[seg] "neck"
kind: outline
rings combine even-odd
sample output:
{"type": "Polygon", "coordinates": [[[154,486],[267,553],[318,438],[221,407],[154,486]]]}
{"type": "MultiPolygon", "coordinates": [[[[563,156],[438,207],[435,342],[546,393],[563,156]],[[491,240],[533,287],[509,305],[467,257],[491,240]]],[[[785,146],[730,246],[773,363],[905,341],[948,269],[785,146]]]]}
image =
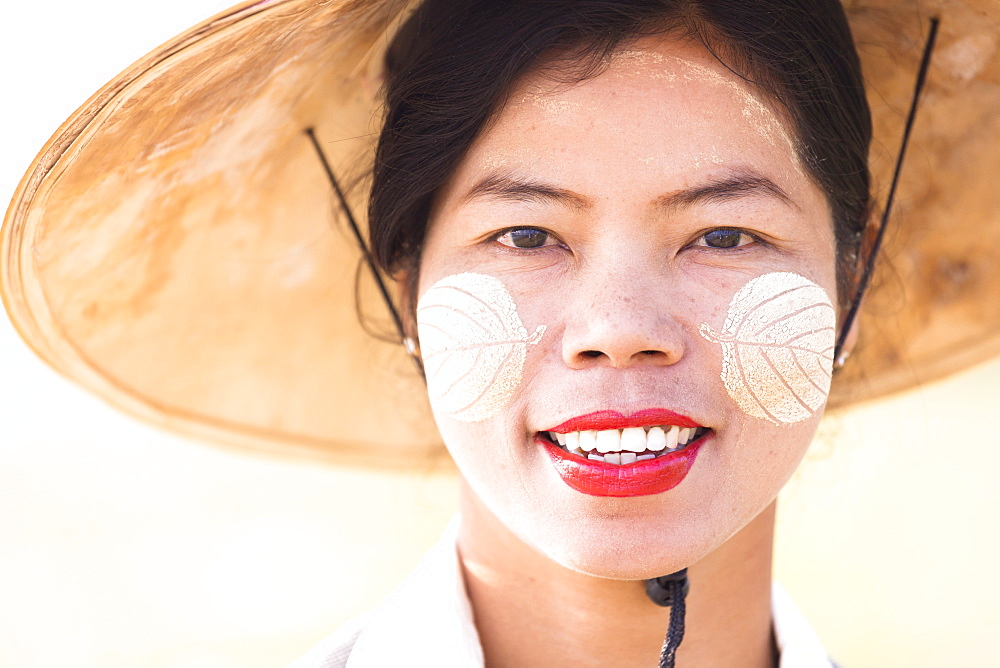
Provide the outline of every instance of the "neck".
{"type": "MultiPolygon", "coordinates": [[[[654,605],[645,594],[643,581],[613,580],[586,575],[564,567],[541,554],[512,534],[466,487],[462,492],[463,522],[458,544],[466,583],[487,666],[542,665],[605,666],[609,665],[656,666],[671,611],[654,605]]],[[[713,553],[688,568],[692,588],[687,598],[686,633],[677,655],[677,665],[768,667],[776,665],[776,650],[772,639],[770,600],[771,556],[775,507],[774,503],[713,553]]]]}

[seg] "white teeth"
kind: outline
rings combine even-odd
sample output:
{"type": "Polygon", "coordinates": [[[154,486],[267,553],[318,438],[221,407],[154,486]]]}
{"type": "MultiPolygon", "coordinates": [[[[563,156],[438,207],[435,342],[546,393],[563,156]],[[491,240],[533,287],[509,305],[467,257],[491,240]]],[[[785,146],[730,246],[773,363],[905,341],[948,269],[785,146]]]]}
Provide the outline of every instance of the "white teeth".
{"type": "Polygon", "coordinates": [[[580,450],[580,432],[570,432],[564,435],[566,441],[565,446],[570,451],[580,450]]]}
{"type": "Polygon", "coordinates": [[[699,428],[684,428],[675,425],[666,427],[656,426],[648,428],[637,427],[620,430],[592,430],[563,433],[547,432],[549,437],[570,452],[586,457],[592,460],[624,465],[647,460],[671,452],[692,442],[699,434],[699,428]]]}
{"type": "Polygon", "coordinates": [[[621,431],[621,443],[620,447],[622,451],[628,451],[636,453],[641,453],[647,449],[647,436],[645,430],[639,426],[635,428],[627,428],[621,431]]]}
{"type": "Polygon", "coordinates": [[[621,450],[621,433],[617,430],[603,430],[596,433],[596,446],[599,453],[606,453],[617,452],[621,450]]]}
{"type": "Polygon", "coordinates": [[[649,430],[647,437],[647,449],[654,452],[661,451],[667,446],[667,439],[663,429],[660,427],[654,427],[649,430]]]}

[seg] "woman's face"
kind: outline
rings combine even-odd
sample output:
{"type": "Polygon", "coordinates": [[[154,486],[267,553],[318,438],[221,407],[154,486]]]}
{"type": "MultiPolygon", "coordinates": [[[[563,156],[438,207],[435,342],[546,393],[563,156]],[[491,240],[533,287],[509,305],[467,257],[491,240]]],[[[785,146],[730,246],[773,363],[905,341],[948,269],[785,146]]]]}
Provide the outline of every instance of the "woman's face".
{"type": "Polygon", "coordinates": [[[664,39],[647,39],[617,54],[602,74],[577,85],[557,84],[541,73],[523,78],[496,119],[476,141],[434,204],[420,266],[418,327],[436,421],[471,495],[523,541],[567,567],[599,576],[638,579],[675,571],[712,552],[771,503],[802,457],[819,421],[829,380],[835,297],[835,246],[828,206],[795,154],[792,134],[770,104],[700,47],[664,39]],[[687,437],[691,444],[663,456],[687,437]]]}

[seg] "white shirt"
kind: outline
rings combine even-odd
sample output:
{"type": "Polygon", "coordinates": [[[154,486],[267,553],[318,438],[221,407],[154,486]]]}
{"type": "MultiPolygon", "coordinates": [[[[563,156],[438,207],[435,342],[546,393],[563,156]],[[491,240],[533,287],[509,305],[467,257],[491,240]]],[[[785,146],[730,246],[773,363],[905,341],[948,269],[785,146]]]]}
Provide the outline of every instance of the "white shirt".
{"type": "MultiPolygon", "coordinates": [[[[397,666],[447,668],[483,668],[484,658],[465,587],[456,547],[458,524],[457,517],[446,530],[442,538],[424,557],[417,567],[383,603],[372,611],[349,622],[307,654],[291,664],[288,668],[387,668],[397,666]]],[[[817,637],[784,590],[776,583],[772,588],[772,610],[773,626],[780,655],[780,668],[830,668],[832,664],[817,637]]]]}

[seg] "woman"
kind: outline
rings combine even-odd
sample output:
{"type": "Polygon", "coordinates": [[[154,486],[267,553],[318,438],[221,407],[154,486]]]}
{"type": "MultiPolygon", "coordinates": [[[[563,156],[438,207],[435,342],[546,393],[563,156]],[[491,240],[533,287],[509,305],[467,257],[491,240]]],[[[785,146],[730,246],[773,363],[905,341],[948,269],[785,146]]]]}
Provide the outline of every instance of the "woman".
{"type": "MultiPolygon", "coordinates": [[[[483,4],[426,1],[388,50],[398,67],[387,83],[388,111],[377,154],[370,213],[375,255],[410,291],[409,331],[417,336],[437,425],[463,477],[458,552],[487,665],[653,665],[671,614],[649,602],[644,580],[690,568],[689,637],[678,654],[681,665],[775,665],[781,655],[771,633],[770,555],[775,497],[804,454],[819,421],[830,383],[837,326],[844,327],[869,200],[867,162],[870,123],[859,71],[840,4],[793,6],[598,2],[483,4]]],[[[350,662],[376,651],[359,666],[387,664],[384,634],[365,627],[350,662]]],[[[434,647],[464,645],[419,623],[426,646],[403,643],[417,657],[434,647]]],[[[481,662],[474,650],[455,665],[481,662]]]]}
{"type": "MultiPolygon", "coordinates": [[[[848,354],[852,331],[845,317],[855,293],[870,196],[866,163],[871,130],[858,65],[839,5],[711,6],[692,4],[634,7],[605,2],[462,4],[430,2],[404,25],[389,48],[388,114],[377,153],[369,216],[373,257],[402,284],[402,324],[425,371],[435,421],[463,477],[462,522],[417,576],[417,591],[431,595],[463,581],[469,597],[449,593],[458,610],[429,624],[403,616],[414,585],[319,650],[320,661],[350,657],[348,665],[382,665],[386,650],[406,649],[398,662],[509,665],[643,665],[655,663],[673,612],[685,601],[688,632],[678,652],[680,665],[810,665],[827,660],[808,633],[787,634],[787,610],[771,605],[770,560],[775,496],[804,454],[827,401],[838,333],[848,354]],[[673,609],[651,604],[643,581],[689,568],[690,595],[671,587],[673,609]],[[460,562],[447,561],[456,540],[460,562]]],[[[154,165],[164,145],[155,143],[144,154],[154,165]]]]}

